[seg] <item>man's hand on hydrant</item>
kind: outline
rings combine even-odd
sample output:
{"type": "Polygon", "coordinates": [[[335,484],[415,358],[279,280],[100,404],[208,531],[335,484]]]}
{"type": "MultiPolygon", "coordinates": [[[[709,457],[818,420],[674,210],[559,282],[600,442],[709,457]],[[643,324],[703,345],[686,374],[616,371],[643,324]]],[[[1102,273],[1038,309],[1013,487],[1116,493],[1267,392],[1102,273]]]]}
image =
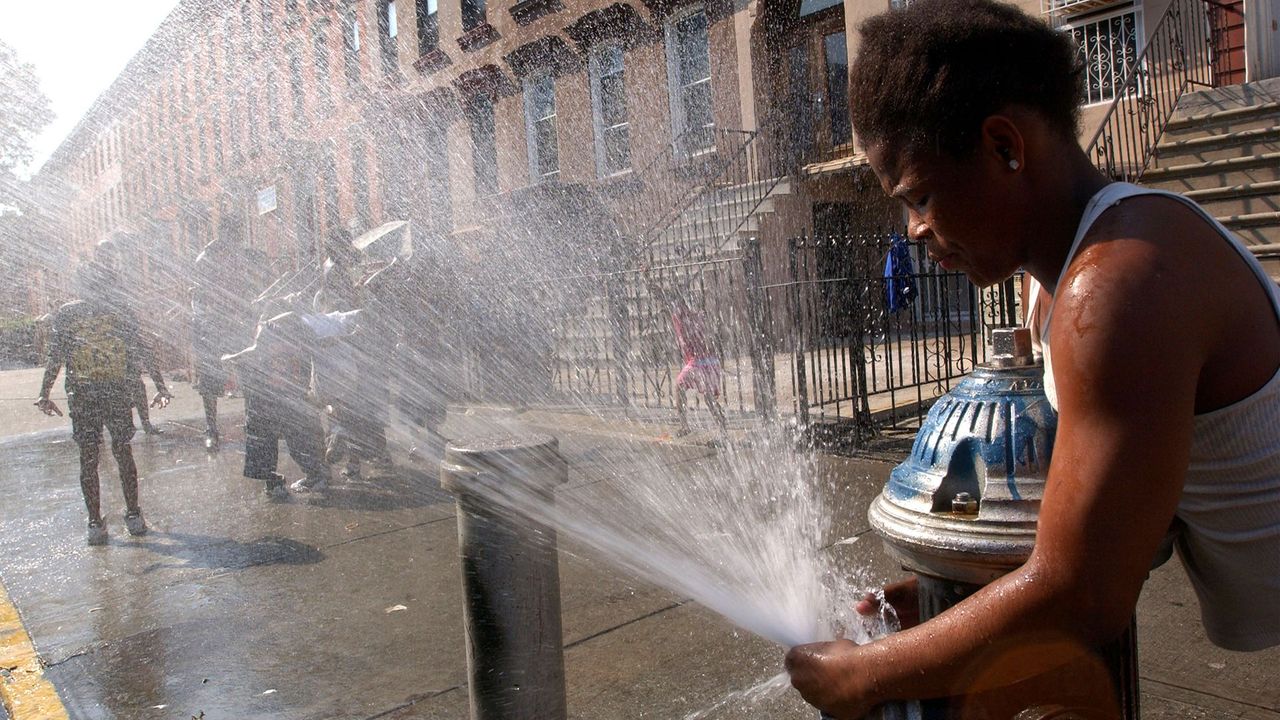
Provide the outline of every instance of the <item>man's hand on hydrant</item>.
{"type": "Polygon", "coordinates": [[[785,666],[792,683],[804,700],[836,720],[861,720],[875,704],[869,693],[858,683],[862,674],[857,671],[858,646],[847,639],[796,646],[786,655],[785,666]]]}

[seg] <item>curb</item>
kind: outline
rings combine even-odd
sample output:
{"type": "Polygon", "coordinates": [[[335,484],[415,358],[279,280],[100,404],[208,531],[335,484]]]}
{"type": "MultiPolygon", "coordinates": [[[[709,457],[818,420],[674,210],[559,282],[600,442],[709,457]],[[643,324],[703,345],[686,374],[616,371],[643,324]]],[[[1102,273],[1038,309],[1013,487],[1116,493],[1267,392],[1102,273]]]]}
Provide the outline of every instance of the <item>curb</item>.
{"type": "Polygon", "coordinates": [[[43,667],[16,608],[12,603],[2,583],[0,583],[0,701],[12,720],[63,720],[69,717],[55,688],[43,674],[43,667]]]}

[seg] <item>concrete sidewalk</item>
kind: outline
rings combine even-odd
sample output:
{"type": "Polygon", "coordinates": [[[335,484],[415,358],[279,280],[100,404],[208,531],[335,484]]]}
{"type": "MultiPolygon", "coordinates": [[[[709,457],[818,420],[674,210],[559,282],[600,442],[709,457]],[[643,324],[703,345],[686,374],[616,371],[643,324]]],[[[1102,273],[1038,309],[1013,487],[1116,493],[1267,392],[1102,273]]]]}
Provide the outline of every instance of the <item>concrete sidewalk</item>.
{"type": "MultiPolygon", "coordinates": [[[[224,452],[210,456],[199,447],[198,423],[168,424],[169,434],[134,442],[152,534],[134,539],[123,532],[119,492],[110,460],[103,463],[104,507],[113,537],[108,548],[86,548],[74,450],[66,426],[25,428],[0,444],[0,575],[71,718],[448,718],[467,718],[460,582],[453,501],[440,490],[432,461],[412,462],[399,447],[397,476],[338,484],[325,497],[275,504],[264,502],[259,484],[240,477],[243,434],[226,415],[224,452]]],[[[783,650],[734,629],[701,607],[591,561],[571,538],[561,541],[561,583],[570,718],[681,718],[706,710],[705,718],[813,718],[815,713],[790,690],[753,702],[731,696],[778,674],[783,650]]],[[[1280,718],[1280,651],[1238,655],[1210,647],[1200,628],[1195,598],[1176,560],[1155,572],[1143,593],[1139,616],[1144,718],[1280,718]]],[[[558,437],[572,473],[564,492],[578,492],[600,483],[624,483],[641,469],[709,463],[716,449],[666,441],[667,428],[531,410],[521,419],[558,437]]],[[[834,550],[849,567],[866,567],[877,581],[900,576],[867,526],[865,510],[893,466],[885,461],[822,456],[815,468],[830,481],[839,523],[832,539],[860,537],[834,550]]],[[[156,418],[191,416],[180,404],[156,418]]]]}

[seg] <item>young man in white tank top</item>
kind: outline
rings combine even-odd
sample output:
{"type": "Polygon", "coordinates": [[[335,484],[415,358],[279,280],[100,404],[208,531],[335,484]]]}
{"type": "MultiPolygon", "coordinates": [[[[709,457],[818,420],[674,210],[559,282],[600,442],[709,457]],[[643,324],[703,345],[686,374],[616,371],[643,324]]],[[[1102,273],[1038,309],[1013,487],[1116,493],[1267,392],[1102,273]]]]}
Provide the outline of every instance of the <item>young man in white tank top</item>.
{"type": "MultiPolygon", "coordinates": [[[[1059,425],[1033,553],[1025,565],[926,623],[861,647],[843,640],[797,647],[787,655],[793,683],[806,699],[835,718],[857,718],[882,701],[971,694],[1041,674],[1116,637],[1129,625],[1144,580],[1168,528],[1180,520],[1179,554],[1198,592],[1210,639],[1230,649],[1254,650],[1280,643],[1280,296],[1250,254],[1189,201],[1107,181],[1077,144],[1080,71],[1070,39],[1014,8],[982,0],[918,0],[863,23],[860,50],[851,72],[854,128],[885,191],[906,206],[909,232],[943,268],[962,271],[979,287],[1002,281],[1022,267],[1045,288],[1038,303],[1059,425]]],[[[910,584],[898,590],[912,603],[910,584]]]]}

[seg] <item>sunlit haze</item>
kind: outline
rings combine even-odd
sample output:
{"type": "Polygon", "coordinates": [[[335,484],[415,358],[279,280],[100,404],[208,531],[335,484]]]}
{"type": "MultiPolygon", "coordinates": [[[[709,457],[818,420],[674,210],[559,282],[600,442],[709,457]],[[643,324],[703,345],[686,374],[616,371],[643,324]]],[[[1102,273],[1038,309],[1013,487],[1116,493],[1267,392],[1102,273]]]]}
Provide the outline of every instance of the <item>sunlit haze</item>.
{"type": "Polygon", "coordinates": [[[43,91],[50,99],[56,118],[33,142],[33,161],[29,171],[37,170],[72,130],[79,119],[119,73],[176,4],[176,0],[131,0],[127,2],[103,2],[99,0],[70,0],[56,5],[15,0],[4,0],[0,5],[0,39],[12,46],[22,60],[34,65],[43,91]]]}

